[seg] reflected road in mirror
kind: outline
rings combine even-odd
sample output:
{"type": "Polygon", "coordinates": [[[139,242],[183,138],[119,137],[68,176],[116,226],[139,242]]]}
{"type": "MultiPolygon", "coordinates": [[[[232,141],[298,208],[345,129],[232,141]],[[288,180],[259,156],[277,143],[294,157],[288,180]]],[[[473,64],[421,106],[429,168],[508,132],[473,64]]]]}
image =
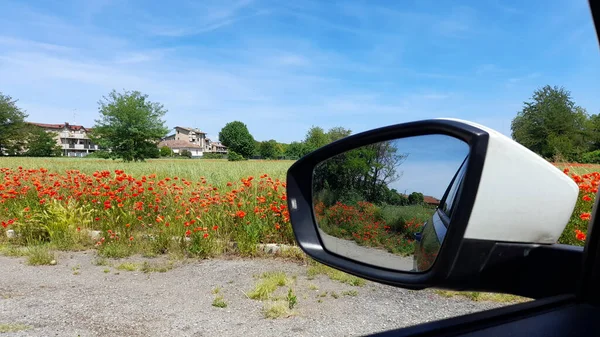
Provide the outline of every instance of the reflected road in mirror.
{"type": "Polygon", "coordinates": [[[419,272],[430,267],[444,238],[448,223],[446,214],[451,207],[451,203],[457,200],[458,186],[461,180],[458,173],[469,152],[468,145],[462,141],[446,135],[425,135],[394,140],[367,145],[338,155],[318,164],[313,173],[313,206],[322,242],[326,250],[350,259],[389,269],[409,271],[420,265],[419,272]],[[415,250],[428,253],[415,256],[415,250]],[[426,256],[428,261],[418,261],[426,256]]]}

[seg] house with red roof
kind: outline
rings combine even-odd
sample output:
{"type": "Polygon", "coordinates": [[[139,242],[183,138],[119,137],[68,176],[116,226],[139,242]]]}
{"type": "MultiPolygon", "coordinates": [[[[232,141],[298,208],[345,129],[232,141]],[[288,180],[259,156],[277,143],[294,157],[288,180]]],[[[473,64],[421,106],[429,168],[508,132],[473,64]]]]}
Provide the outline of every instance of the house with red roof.
{"type": "Polygon", "coordinates": [[[41,128],[48,132],[54,132],[57,143],[61,148],[63,152],[63,156],[76,157],[83,157],[95,151],[99,150],[98,145],[93,143],[88,134],[93,129],[87,128],[81,125],[74,125],[66,122],[62,124],[50,124],[29,122],[27,123],[41,128]]]}

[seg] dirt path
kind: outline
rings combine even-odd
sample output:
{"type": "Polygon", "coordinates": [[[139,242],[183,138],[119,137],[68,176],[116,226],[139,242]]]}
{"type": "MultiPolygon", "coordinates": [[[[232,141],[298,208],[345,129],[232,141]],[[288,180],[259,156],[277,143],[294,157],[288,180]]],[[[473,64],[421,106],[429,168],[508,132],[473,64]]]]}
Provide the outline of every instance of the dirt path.
{"type": "MultiPolygon", "coordinates": [[[[362,286],[354,286],[332,280],[327,276],[319,274],[312,278],[307,274],[308,267],[299,264],[272,258],[260,259],[216,259],[201,261],[189,260],[166,272],[119,271],[115,266],[124,261],[111,261],[114,266],[94,265],[96,258],[93,252],[63,253],[56,266],[26,266],[23,258],[0,257],[0,327],[16,324],[27,330],[2,334],[2,336],[272,336],[355,336],[488,309],[503,305],[489,302],[475,302],[461,298],[444,298],[430,291],[411,291],[368,282],[362,286]],[[297,300],[293,316],[267,319],[262,312],[264,303],[246,296],[260,280],[256,276],[269,271],[283,271],[290,278],[297,300]],[[212,290],[220,286],[219,294],[228,305],[224,309],[212,305],[215,295],[212,290]]],[[[272,296],[286,296],[288,287],[282,287],[272,296]]],[[[154,264],[167,262],[160,259],[144,259],[154,264]]],[[[141,258],[133,261],[139,266],[141,258]]]]}

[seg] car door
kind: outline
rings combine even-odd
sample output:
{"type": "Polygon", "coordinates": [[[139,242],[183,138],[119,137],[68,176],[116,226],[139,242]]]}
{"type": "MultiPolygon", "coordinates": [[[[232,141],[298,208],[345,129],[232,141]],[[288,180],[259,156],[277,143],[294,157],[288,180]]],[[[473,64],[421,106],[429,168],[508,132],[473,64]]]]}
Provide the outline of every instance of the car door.
{"type": "Polygon", "coordinates": [[[441,245],[443,243],[452,214],[454,203],[459,193],[461,184],[466,170],[466,164],[468,160],[467,156],[456,173],[446,191],[438,207],[429,220],[424,223],[421,232],[415,234],[415,238],[417,242],[414,257],[414,271],[425,271],[431,267],[435,261],[441,245]]]}

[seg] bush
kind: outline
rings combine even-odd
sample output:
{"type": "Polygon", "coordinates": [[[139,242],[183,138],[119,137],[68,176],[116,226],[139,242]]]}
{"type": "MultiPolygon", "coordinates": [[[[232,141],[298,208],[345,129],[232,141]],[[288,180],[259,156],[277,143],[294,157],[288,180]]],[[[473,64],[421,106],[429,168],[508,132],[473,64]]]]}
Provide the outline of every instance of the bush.
{"type": "Polygon", "coordinates": [[[180,152],[180,154],[181,156],[189,158],[192,158],[192,153],[188,150],[185,149],[180,152]]]}
{"type": "Polygon", "coordinates": [[[105,150],[98,150],[87,155],[86,158],[93,158],[110,159],[111,157],[111,153],[105,150]]]}
{"type": "Polygon", "coordinates": [[[595,150],[597,151],[593,151],[582,154],[581,159],[580,161],[583,163],[590,163],[599,164],[600,162],[600,150],[595,150]]]}
{"type": "Polygon", "coordinates": [[[216,153],[212,153],[208,152],[210,153],[204,153],[202,158],[205,159],[226,159],[227,155],[226,154],[216,153]]]}
{"type": "Polygon", "coordinates": [[[231,161],[241,161],[246,159],[242,156],[243,155],[237,153],[233,151],[229,151],[228,154],[228,160],[231,161]]]}
{"type": "Polygon", "coordinates": [[[173,151],[167,146],[164,146],[160,148],[160,156],[163,157],[171,157],[173,155],[173,151]]]}

